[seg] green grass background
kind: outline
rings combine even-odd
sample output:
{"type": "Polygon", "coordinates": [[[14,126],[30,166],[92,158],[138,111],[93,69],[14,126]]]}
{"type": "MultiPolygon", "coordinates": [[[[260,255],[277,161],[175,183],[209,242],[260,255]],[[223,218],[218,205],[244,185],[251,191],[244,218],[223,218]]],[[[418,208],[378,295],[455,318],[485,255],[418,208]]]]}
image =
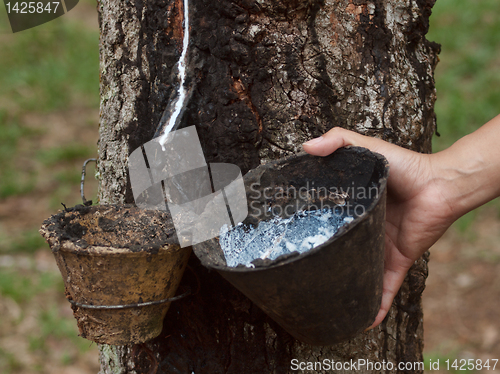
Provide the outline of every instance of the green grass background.
{"type": "Polygon", "coordinates": [[[449,146],[459,138],[473,131],[500,113],[500,2],[496,0],[437,0],[431,17],[430,28],[427,39],[441,43],[442,49],[436,73],[437,101],[435,107],[439,132],[442,136],[434,138],[434,150],[439,151],[449,146]]]}
{"type": "MultiPolygon", "coordinates": [[[[14,34],[10,33],[4,11],[0,10],[0,200],[28,197],[32,199],[49,199],[53,212],[60,208],[60,202],[64,201],[70,206],[81,202],[73,197],[79,189],[81,166],[84,160],[96,155],[96,144],[80,143],[59,144],[43,148],[37,142],[47,136],[44,122],[49,120],[51,114],[97,111],[99,103],[99,34],[97,29],[92,30],[82,21],[70,21],[66,15],[41,26],[14,34]],[[29,120],[34,117],[42,119],[41,126],[32,126],[29,120]]],[[[35,258],[38,251],[51,251],[38,232],[40,224],[17,232],[6,231],[0,225],[0,300],[2,305],[13,311],[19,310],[18,316],[0,315],[0,340],[27,328],[26,319],[33,319],[34,326],[18,338],[22,348],[13,352],[0,344],[0,374],[24,373],[52,373],[51,365],[61,367],[74,364],[90,349],[96,349],[95,345],[79,337],[75,322],[64,299],[64,288],[61,276],[52,270],[37,266],[35,258]]],[[[84,0],[71,12],[77,12],[85,6],[96,6],[95,1],[84,0]]],[[[97,122],[91,124],[97,133],[97,122]]]]}
{"type": "MultiPolygon", "coordinates": [[[[430,21],[430,27],[427,39],[441,43],[440,61],[435,72],[435,77],[437,92],[436,111],[438,131],[441,136],[433,138],[433,148],[435,152],[445,149],[458,139],[472,132],[500,113],[500,0],[437,0],[430,21]]],[[[473,237],[474,233],[468,230],[481,208],[464,215],[453,226],[468,236],[473,237]]],[[[500,218],[500,205],[498,199],[486,205],[495,207],[500,218]]]]}

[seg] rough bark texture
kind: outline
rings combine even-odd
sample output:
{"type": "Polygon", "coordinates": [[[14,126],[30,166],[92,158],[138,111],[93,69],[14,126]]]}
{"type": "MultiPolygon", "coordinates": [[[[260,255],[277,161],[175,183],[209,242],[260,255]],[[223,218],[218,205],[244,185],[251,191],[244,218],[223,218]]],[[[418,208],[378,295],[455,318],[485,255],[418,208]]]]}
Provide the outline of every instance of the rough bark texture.
{"type": "MultiPolygon", "coordinates": [[[[340,126],[383,139],[420,152],[431,152],[431,138],[436,129],[433,107],[435,99],[433,74],[439,46],[425,39],[433,0],[285,0],[190,0],[191,18],[190,69],[189,78],[196,86],[183,119],[183,126],[196,124],[207,161],[238,164],[244,173],[260,163],[297,152],[302,142],[323,133],[334,126],[340,126]]],[[[344,361],[359,358],[372,361],[421,362],[423,343],[421,297],[427,273],[427,258],[421,258],[412,268],[385,322],[378,328],[337,346],[311,347],[292,338],[217,274],[208,272],[192,257],[191,271],[186,272],[183,283],[201,284],[198,294],[171,304],[162,335],[132,354],[132,347],[101,347],[101,374],[120,373],[146,373],[157,360],[159,373],[289,373],[291,359],[316,362],[326,359],[344,361]]],[[[99,155],[100,191],[101,203],[133,203],[126,167],[129,153],[151,139],[172,91],[176,88],[175,65],[182,48],[182,0],[127,1],[99,0],[101,36],[101,113],[99,155]]]]}

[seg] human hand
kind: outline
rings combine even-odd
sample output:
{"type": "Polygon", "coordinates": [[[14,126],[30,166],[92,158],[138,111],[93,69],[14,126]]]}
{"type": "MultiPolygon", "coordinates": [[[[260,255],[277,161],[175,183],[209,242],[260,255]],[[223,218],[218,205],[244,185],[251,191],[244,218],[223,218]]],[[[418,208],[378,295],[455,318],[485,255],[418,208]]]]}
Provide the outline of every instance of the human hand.
{"type": "Polygon", "coordinates": [[[382,322],[391,307],[393,300],[404,280],[407,272],[414,262],[438,240],[456,218],[456,213],[449,204],[443,193],[443,184],[440,178],[436,178],[433,155],[422,154],[414,152],[376,138],[369,137],[341,128],[334,128],[321,137],[312,140],[303,144],[304,150],[313,155],[324,156],[328,155],[340,147],[351,145],[364,147],[385,156],[389,162],[390,168],[387,199],[384,270],[383,287],[383,292],[381,308],[374,322],[370,328],[374,328],[382,322]]]}

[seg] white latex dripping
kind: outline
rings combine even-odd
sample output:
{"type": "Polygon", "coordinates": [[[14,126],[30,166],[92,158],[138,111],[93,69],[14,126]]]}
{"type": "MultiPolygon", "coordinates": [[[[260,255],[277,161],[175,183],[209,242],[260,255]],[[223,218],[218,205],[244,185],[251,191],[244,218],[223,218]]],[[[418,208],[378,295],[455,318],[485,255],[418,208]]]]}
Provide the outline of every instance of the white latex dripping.
{"type": "MultiPolygon", "coordinates": [[[[184,10],[183,39],[183,46],[181,55],[177,63],[177,67],[179,78],[179,85],[173,110],[166,126],[161,133],[159,140],[159,142],[163,150],[165,150],[165,144],[169,134],[178,127],[179,116],[187,103],[188,93],[185,86],[187,63],[187,55],[189,40],[189,5],[188,0],[184,0],[183,3],[184,10]]],[[[163,126],[163,116],[160,122],[159,129],[163,126]]],[[[167,107],[166,113],[172,105],[172,104],[167,107]]]]}

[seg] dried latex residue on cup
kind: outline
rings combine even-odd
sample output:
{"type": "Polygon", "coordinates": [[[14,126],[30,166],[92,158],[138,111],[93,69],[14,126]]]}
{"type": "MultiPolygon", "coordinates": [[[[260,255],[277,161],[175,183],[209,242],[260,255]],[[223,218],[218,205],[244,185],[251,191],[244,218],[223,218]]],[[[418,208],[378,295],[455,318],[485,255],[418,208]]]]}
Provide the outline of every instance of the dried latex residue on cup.
{"type": "Polygon", "coordinates": [[[251,262],[259,258],[273,260],[282,255],[294,252],[304,253],[330,239],[341,227],[355,219],[351,216],[339,215],[328,209],[309,211],[300,211],[288,218],[284,219],[278,216],[266,221],[261,221],[257,227],[241,224],[232,229],[225,225],[220,230],[219,242],[222,249],[228,266],[235,267],[240,264],[250,267],[255,267],[251,262]]]}

